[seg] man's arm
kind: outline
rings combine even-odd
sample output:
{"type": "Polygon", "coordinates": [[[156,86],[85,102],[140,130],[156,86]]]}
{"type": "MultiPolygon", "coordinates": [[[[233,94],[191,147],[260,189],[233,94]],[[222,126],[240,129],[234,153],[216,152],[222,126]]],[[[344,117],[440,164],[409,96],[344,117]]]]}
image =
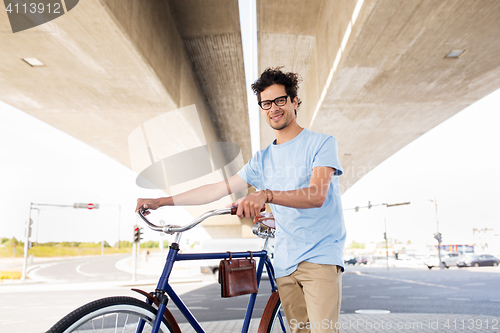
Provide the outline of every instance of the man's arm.
{"type": "MultiPolygon", "coordinates": [[[[238,175],[234,175],[227,180],[212,184],[202,186],[173,196],[154,199],[143,199],[139,198],[137,201],[136,211],[142,207],[154,210],[163,206],[173,206],[200,205],[209,203],[220,199],[225,196],[248,188],[252,186],[247,183],[238,175]]],[[[145,215],[149,214],[147,211],[145,215]]]]}
{"type": "MultiPolygon", "coordinates": [[[[272,199],[271,203],[283,206],[297,208],[314,208],[321,207],[326,199],[330,183],[335,173],[335,169],[330,167],[314,167],[312,173],[309,187],[295,190],[285,191],[272,191],[272,199]]],[[[267,195],[265,191],[257,191],[237,201],[238,207],[237,214],[240,218],[247,217],[254,217],[260,213],[260,209],[267,199],[267,195]]]]}

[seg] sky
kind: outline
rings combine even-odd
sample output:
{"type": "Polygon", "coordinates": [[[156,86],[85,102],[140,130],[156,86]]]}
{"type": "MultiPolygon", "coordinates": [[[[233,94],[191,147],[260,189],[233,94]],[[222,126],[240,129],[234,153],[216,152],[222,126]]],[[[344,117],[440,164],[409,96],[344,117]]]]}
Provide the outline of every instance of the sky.
{"type": "Polygon", "coordinates": [[[410,202],[410,205],[387,208],[383,206],[361,209],[357,212],[350,210],[345,210],[345,217],[348,234],[348,244],[354,240],[359,242],[382,241],[385,228],[384,217],[387,224],[387,236],[398,240],[434,244],[433,235],[438,227],[436,222],[435,203],[428,200],[437,200],[439,230],[443,235],[443,244],[472,243],[472,228],[488,228],[496,230],[500,235],[500,213],[498,209],[498,202],[500,198],[500,146],[500,132],[498,128],[500,121],[500,90],[497,90],[447,120],[408,145],[379,165],[342,195],[344,209],[360,206],[367,206],[369,200],[372,204],[410,202]]]}
{"type": "MultiPolygon", "coordinates": [[[[65,205],[76,203],[97,203],[101,206],[95,210],[66,208],[42,207],[40,211],[31,211],[34,223],[32,240],[41,242],[54,241],[96,241],[105,240],[112,244],[116,243],[119,233],[122,240],[132,240],[133,227],[138,221],[134,213],[137,197],[156,197],[166,195],[158,190],[147,190],[139,188],[135,183],[136,173],[97,150],[61,131],[0,101],[0,209],[2,213],[0,219],[0,237],[10,237],[22,238],[24,234],[24,223],[28,219],[30,203],[65,205]],[[120,228],[118,223],[121,219],[120,228]]],[[[152,221],[165,220],[169,223],[187,223],[191,217],[182,208],[174,207],[152,217],[152,221]]],[[[159,239],[159,234],[145,229],[145,239],[159,239]]]]}
{"type": "MultiPolygon", "coordinates": [[[[497,128],[500,123],[500,89],[449,119],[402,149],[370,172],[348,190],[342,197],[348,234],[347,244],[354,240],[359,242],[382,241],[385,217],[388,237],[402,241],[433,242],[432,235],[436,230],[435,205],[427,199],[437,199],[439,227],[445,242],[471,242],[472,228],[495,228],[500,232],[500,214],[497,207],[500,196],[500,158],[499,153],[500,133],[497,128]],[[358,206],[366,206],[370,200],[373,205],[411,201],[410,205],[390,208],[380,207],[362,208],[357,213],[349,209],[358,206]]],[[[32,240],[38,238],[38,242],[57,241],[99,241],[103,239],[112,245],[118,238],[118,218],[121,220],[120,239],[132,240],[132,226],[138,222],[133,211],[137,197],[156,197],[164,195],[161,191],[140,189],[135,183],[136,173],[78,140],[0,101],[0,237],[23,238],[24,224],[28,217],[30,202],[38,203],[71,205],[76,202],[101,204],[98,210],[63,208],[46,208],[32,212],[34,227],[32,240]]],[[[157,222],[163,218],[168,223],[184,224],[190,221],[190,215],[179,207],[169,207],[152,219],[157,222]]],[[[145,239],[159,240],[159,235],[145,229],[145,239]]],[[[207,236],[201,230],[189,236],[192,240],[207,236]]]]}

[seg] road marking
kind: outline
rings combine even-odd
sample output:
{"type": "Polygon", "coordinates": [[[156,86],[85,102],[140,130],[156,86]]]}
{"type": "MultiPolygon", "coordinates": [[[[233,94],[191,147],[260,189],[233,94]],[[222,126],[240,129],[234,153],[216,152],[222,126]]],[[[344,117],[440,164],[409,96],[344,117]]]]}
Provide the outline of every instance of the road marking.
{"type": "Polygon", "coordinates": [[[99,275],[100,274],[96,274],[86,273],[81,270],[81,267],[86,264],[87,264],[86,262],[81,264],[76,267],[76,270],[79,274],[90,277],[98,277],[99,275]]]}
{"type": "Polygon", "coordinates": [[[206,310],[210,309],[208,307],[194,306],[195,307],[191,306],[190,305],[189,309],[202,310],[206,310]]]}
{"type": "Polygon", "coordinates": [[[355,310],[355,313],[362,314],[387,314],[391,312],[389,310],[385,310],[369,309],[363,310],[365,309],[361,309],[359,310],[355,310]]]}
{"type": "Polygon", "coordinates": [[[458,290],[461,288],[447,286],[429,283],[427,283],[416,281],[403,279],[393,278],[384,277],[365,274],[362,273],[358,271],[354,272],[358,275],[368,277],[374,278],[381,279],[396,281],[410,283],[422,285],[437,287],[443,288],[454,289],[458,290]]]}
{"type": "Polygon", "coordinates": [[[489,300],[492,302],[500,302],[500,300],[489,300]]]}
{"type": "Polygon", "coordinates": [[[342,295],[342,298],[356,298],[356,296],[346,295],[342,295]]]}
{"type": "Polygon", "coordinates": [[[467,298],[447,298],[447,300],[458,301],[468,301],[471,299],[467,298]]]}
{"type": "Polygon", "coordinates": [[[387,298],[390,298],[390,296],[370,296],[370,298],[385,298],[383,299],[387,298]]]}
{"type": "Polygon", "coordinates": [[[410,289],[413,287],[411,286],[404,286],[400,287],[391,287],[388,289],[410,289]]]}
{"type": "Polygon", "coordinates": [[[247,308],[225,308],[225,310],[247,310],[247,308]]]}
{"type": "Polygon", "coordinates": [[[455,291],[444,291],[446,292],[441,292],[429,293],[432,295],[440,295],[453,294],[457,294],[457,292],[455,291]]]}
{"type": "Polygon", "coordinates": [[[469,283],[464,285],[468,286],[479,286],[486,285],[486,283],[469,283]]]}
{"type": "Polygon", "coordinates": [[[429,297],[408,297],[408,299],[429,299],[429,297]]]}

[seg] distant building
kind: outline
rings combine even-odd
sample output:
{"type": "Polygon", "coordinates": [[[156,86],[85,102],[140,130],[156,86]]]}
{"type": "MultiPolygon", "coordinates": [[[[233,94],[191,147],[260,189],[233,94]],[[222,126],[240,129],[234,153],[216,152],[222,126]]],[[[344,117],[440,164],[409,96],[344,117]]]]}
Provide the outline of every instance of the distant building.
{"type": "MultiPolygon", "coordinates": [[[[441,244],[441,250],[443,250],[449,252],[468,253],[474,253],[474,245],[472,244],[441,244]]],[[[438,247],[438,245],[435,245],[436,250],[438,247]]]]}
{"type": "Polygon", "coordinates": [[[485,254],[500,255],[500,233],[495,231],[495,229],[491,229],[485,228],[481,229],[477,229],[473,229],[474,252],[477,254],[485,254]]]}

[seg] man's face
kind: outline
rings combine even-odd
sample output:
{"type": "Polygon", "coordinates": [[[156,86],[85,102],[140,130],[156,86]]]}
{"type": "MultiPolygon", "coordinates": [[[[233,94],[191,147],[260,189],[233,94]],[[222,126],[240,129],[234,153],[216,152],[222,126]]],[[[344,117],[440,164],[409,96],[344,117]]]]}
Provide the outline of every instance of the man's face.
{"type": "MultiPolygon", "coordinates": [[[[278,106],[273,102],[270,109],[266,110],[261,109],[267,121],[274,130],[280,130],[285,128],[295,119],[295,115],[294,111],[297,106],[298,102],[297,96],[293,102],[290,97],[287,97],[286,104],[282,106],[278,106]]],[[[270,86],[261,92],[261,101],[271,101],[279,97],[286,95],[285,87],[282,85],[275,84],[270,86]]]]}

